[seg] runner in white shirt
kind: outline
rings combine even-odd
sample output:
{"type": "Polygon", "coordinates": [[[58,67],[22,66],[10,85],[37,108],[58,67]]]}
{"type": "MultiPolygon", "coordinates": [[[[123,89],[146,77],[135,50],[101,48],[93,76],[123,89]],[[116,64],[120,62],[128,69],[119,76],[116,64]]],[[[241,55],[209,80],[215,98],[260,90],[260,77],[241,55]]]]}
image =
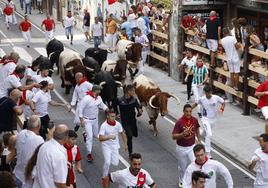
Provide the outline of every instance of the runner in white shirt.
{"type": "Polygon", "coordinates": [[[68,170],[67,165],[67,154],[66,150],[62,144],[65,144],[68,138],[68,127],[62,124],[56,126],[52,139],[46,142],[41,146],[37,156],[36,171],[36,175],[33,186],[35,188],[56,188],[58,187],[67,188],[66,183],[68,170]]]}
{"type": "Polygon", "coordinates": [[[141,164],[142,160],[141,155],[137,153],[133,153],[130,157],[130,166],[123,170],[116,171],[111,173],[103,179],[103,187],[105,188],[109,188],[110,184],[110,182],[114,183],[118,183],[119,187],[119,188],[136,187],[143,187],[147,185],[152,188],[156,188],[157,187],[155,183],[148,172],[145,170],[141,168],[141,164]]]}
{"type": "Polygon", "coordinates": [[[92,154],[93,136],[94,134],[94,137],[98,138],[99,127],[98,126],[98,120],[99,108],[104,110],[107,111],[108,107],[103,103],[102,99],[99,95],[101,91],[101,87],[97,85],[93,85],[92,90],[93,91],[88,92],[86,96],[84,97],[80,103],[79,108],[79,113],[80,123],[82,127],[85,127],[86,134],[85,137],[88,156],[87,154],[87,161],[92,163],[93,159],[92,154]]]}
{"type": "Polygon", "coordinates": [[[41,127],[41,122],[39,117],[35,115],[31,116],[28,122],[27,129],[22,130],[17,136],[16,141],[16,148],[17,158],[16,165],[14,171],[15,176],[17,180],[17,182],[20,182],[20,185],[17,186],[20,187],[23,183],[25,188],[26,185],[25,174],[25,169],[27,164],[35,150],[40,144],[44,143],[44,141],[42,137],[38,135],[41,127]]]}
{"type": "Polygon", "coordinates": [[[98,47],[101,43],[101,39],[102,41],[101,37],[103,36],[103,27],[101,22],[99,22],[99,18],[97,17],[95,17],[95,21],[92,25],[91,27],[91,31],[94,42],[94,47],[97,48],[98,48],[98,47]]]}
{"type": "MultiPolygon", "coordinates": [[[[182,61],[178,66],[178,68],[182,68],[180,67],[185,66],[185,71],[186,75],[193,65],[195,65],[197,60],[197,56],[193,56],[192,51],[188,49],[187,51],[186,49],[186,55],[184,59],[182,61]]],[[[185,80],[187,83],[187,101],[188,103],[191,97],[192,83],[193,78],[193,74],[189,73],[189,76],[188,74],[187,80],[185,80]]]]}
{"type": "Polygon", "coordinates": [[[183,179],[183,188],[192,188],[192,173],[195,171],[201,171],[207,174],[211,178],[207,180],[205,184],[205,188],[217,188],[216,183],[217,175],[218,173],[223,176],[227,185],[227,188],[233,188],[233,181],[230,173],[226,167],[221,163],[215,160],[212,160],[208,158],[205,154],[205,149],[204,145],[200,144],[197,144],[194,148],[194,154],[196,158],[197,159],[188,166],[183,179]]]}
{"type": "Polygon", "coordinates": [[[201,106],[202,117],[201,118],[202,124],[201,126],[204,132],[205,136],[205,146],[206,150],[205,150],[208,157],[211,157],[210,153],[211,149],[211,143],[212,131],[211,126],[215,124],[218,113],[223,113],[225,106],[225,104],[224,99],[216,95],[213,95],[212,92],[212,88],[208,85],[207,84],[204,88],[205,96],[202,96],[198,101],[198,102],[193,104],[192,108],[195,108],[199,103],[201,106]]]}
{"type": "Polygon", "coordinates": [[[194,171],[192,174],[192,188],[205,188],[206,179],[209,179],[210,178],[207,174],[203,172],[198,170],[199,171],[194,171]]]}
{"type": "Polygon", "coordinates": [[[264,188],[268,187],[268,133],[267,133],[260,135],[259,141],[261,148],[256,149],[253,156],[251,161],[249,165],[249,169],[252,170],[255,168],[256,170],[256,179],[254,183],[254,188],[264,188]]]}
{"type": "Polygon", "coordinates": [[[62,22],[62,24],[65,29],[65,33],[68,40],[69,40],[69,36],[71,36],[71,41],[70,43],[72,46],[73,42],[72,44],[73,38],[73,28],[76,24],[76,22],[73,16],[72,17],[72,12],[70,11],[68,11],[67,15],[62,22]]]}
{"type": "Polygon", "coordinates": [[[17,63],[19,59],[19,54],[15,52],[11,52],[9,56],[4,60],[3,65],[0,69],[0,81],[4,80],[7,76],[13,73],[17,65],[17,63]]]}
{"type": "Polygon", "coordinates": [[[119,150],[120,146],[119,141],[119,134],[121,135],[123,142],[125,151],[127,151],[127,138],[124,132],[121,124],[115,120],[116,116],[115,112],[113,110],[109,110],[107,114],[107,120],[101,125],[99,133],[99,139],[102,143],[102,150],[104,158],[103,173],[103,178],[107,176],[108,176],[110,164],[115,165],[113,166],[118,166],[119,162],[119,150]]]}
{"type": "Polygon", "coordinates": [[[12,88],[15,88],[21,90],[25,90],[32,89],[34,87],[39,87],[39,84],[36,84],[34,83],[30,85],[24,86],[23,87],[20,80],[24,77],[25,70],[25,66],[23,65],[17,65],[17,66],[14,72],[10,75],[5,78],[3,82],[2,80],[0,83],[0,98],[9,96],[8,95],[8,90],[12,88]]]}
{"type": "Polygon", "coordinates": [[[235,90],[238,91],[239,78],[240,68],[240,60],[239,55],[237,50],[241,47],[240,46],[236,39],[236,37],[231,35],[229,30],[228,28],[224,28],[223,30],[224,38],[221,39],[221,43],[225,51],[227,58],[227,63],[229,71],[230,72],[232,85],[230,86],[234,87],[235,90]]]}
{"type": "Polygon", "coordinates": [[[35,114],[39,116],[41,120],[41,125],[40,134],[46,141],[46,137],[48,126],[50,119],[48,113],[48,104],[55,106],[67,106],[67,104],[61,103],[51,100],[51,97],[49,93],[47,92],[49,91],[48,87],[48,83],[47,81],[43,81],[39,83],[40,85],[40,89],[34,96],[32,100],[33,104],[31,105],[33,106],[32,108],[35,114]]]}
{"type": "Polygon", "coordinates": [[[137,17],[132,9],[130,7],[129,12],[129,14],[127,18],[127,21],[131,22],[130,23],[130,27],[133,31],[134,33],[134,30],[133,29],[137,27],[137,17]]]}
{"type": "Polygon", "coordinates": [[[92,86],[94,86],[89,82],[88,82],[86,77],[80,72],[79,72],[75,74],[75,78],[77,85],[76,85],[73,93],[72,100],[70,104],[73,106],[77,105],[76,109],[75,114],[74,124],[76,125],[75,130],[76,131],[77,131],[80,125],[80,121],[78,112],[79,106],[80,103],[82,99],[86,96],[87,92],[92,90],[92,86]]]}
{"type": "Polygon", "coordinates": [[[36,61],[33,61],[31,66],[29,67],[27,67],[26,72],[26,79],[32,79],[32,77],[37,75],[37,73],[39,66],[39,62],[35,60],[36,61]]]}
{"type": "MultiPolygon", "coordinates": [[[[48,89],[51,90],[55,89],[54,88],[54,83],[51,77],[47,76],[49,75],[49,69],[45,67],[41,67],[43,68],[40,68],[40,73],[39,75],[35,75],[31,78],[35,81],[34,82],[39,84],[39,83],[43,81],[47,81],[49,85],[48,84],[48,89]]],[[[38,89],[37,89],[32,90],[36,93],[40,90],[38,89]]],[[[50,92],[49,93],[50,95],[50,92]]]]}

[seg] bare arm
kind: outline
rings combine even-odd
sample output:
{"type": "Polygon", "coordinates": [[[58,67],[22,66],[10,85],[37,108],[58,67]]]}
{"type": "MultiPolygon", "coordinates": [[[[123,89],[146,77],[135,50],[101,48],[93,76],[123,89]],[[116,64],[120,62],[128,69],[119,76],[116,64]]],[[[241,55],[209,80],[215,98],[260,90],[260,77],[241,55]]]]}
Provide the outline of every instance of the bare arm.
{"type": "Polygon", "coordinates": [[[103,178],[103,188],[109,188],[110,184],[110,180],[109,176],[107,176],[103,178]]]}
{"type": "Polygon", "coordinates": [[[258,159],[254,159],[256,160],[252,160],[248,166],[249,170],[253,170],[256,165],[258,161],[258,159]]]}
{"type": "Polygon", "coordinates": [[[99,135],[99,141],[103,142],[104,141],[110,140],[111,139],[113,140],[117,137],[114,135],[105,135],[107,136],[103,135],[99,135]]]}
{"type": "Polygon", "coordinates": [[[218,27],[218,39],[220,42],[221,36],[221,27],[218,27]]]}
{"type": "Polygon", "coordinates": [[[79,161],[77,161],[76,164],[77,171],[80,173],[84,172],[83,171],[81,167],[81,160],[79,161]]]}
{"type": "Polygon", "coordinates": [[[255,92],[255,96],[258,97],[265,96],[263,95],[268,95],[268,91],[265,91],[261,92],[255,92]]]}
{"type": "Polygon", "coordinates": [[[68,186],[64,183],[58,183],[54,182],[56,186],[56,188],[69,188],[69,186],[68,186]]]}
{"type": "Polygon", "coordinates": [[[63,103],[62,103],[54,101],[55,100],[51,100],[49,103],[50,105],[55,106],[61,106],[65,107],[68,105],[63,103]]]}
{"type": "Polygon", "coordinates": [[[22,108],[19,106],[15,106],[13,109],[17,115],[21,115],[23,112],[22,108]]]}
{"type": "Polygon", "coordinates": [[[123,132],[120,133],[120,134],[123,141],[125,151],[126,149],[127,151],[128,146],[127,145],[127,137],[125,133],[123,132]]]}

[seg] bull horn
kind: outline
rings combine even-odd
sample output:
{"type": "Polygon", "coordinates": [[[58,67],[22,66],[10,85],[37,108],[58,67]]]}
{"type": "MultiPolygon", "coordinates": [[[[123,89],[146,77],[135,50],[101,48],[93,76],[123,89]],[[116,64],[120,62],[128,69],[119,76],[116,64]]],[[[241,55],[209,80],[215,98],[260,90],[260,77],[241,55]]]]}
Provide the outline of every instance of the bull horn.
{"type": "Polygon", "coordinates": [[[123,87],[122,83],[119,81],[115,81],[115,83],[119,85],[121,87],[123,87]]]}
{"type": "Polygon", "coordinates": [[[180,100],[176,95],[170,94],[172,98],[173,96],[174,100],[175,98],[178,103],[179,104],[180,104],[180,100]]]}
{"type": "Polygon", "coordinates": [[[106,81],[104,81],[100,83],[99,86],[101,86],[101,87],[106,84],[106,81]]]}
{"type": "Polygon", "coordinates": [[[70,67],[65,69],[67,70],[65,71],[69,71],[74,69],[74,67],[70,67]]]}
{"type": "Polygon", "coordinates": [[[159,108],[152,105],[152,103],[153,99],[157,96],[154,95],[150,97],[149,102],[150,107],[154,108],[155,109],[159,109],[159,108]]]}
{"type": "Polygon", "coordinates": [[[130,48],[132,45],[133,44],[128,44],[126,47],[126,49],[130,48]]]}
{"type": "Polygon", "coordinates": [[[87,70],[91,72],[94,72],[94,69],[87,67],[86,68],[87,70]]]}
{"type": "Polygon", "coordinates": [[[53,52],[49,54],[48,59],[52,58],[50,57],[56,52],[53,52]]]}

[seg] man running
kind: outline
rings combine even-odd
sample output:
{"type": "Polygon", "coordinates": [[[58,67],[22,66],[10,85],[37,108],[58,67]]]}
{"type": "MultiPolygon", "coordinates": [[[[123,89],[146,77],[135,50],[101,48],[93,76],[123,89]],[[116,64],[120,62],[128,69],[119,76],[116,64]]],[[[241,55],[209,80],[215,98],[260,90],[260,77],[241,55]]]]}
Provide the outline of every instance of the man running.
{"type": "Polygon", "coordinates": [[[256,179],[254,183],[254,188],[261,188],[268,187],[268,180],[267,176],[268,168],[268,133],[260,135],[259,139],[259,143],[261,147],[255,150],[254,154],[250,163],[248,167],[249,167],[250,170],[253,170],[256,166],[256,179]]]}
{"type": "Polygon", "coordinates": [[[211,126],[215,124],[218,112],[223,113],[225,106],[225,104],[224,99],[216,95],[213,95],[212,92],[212,88],[208,85],[207,84],[204,88],[205,96],[203,96],[197,101],[198,102],[193,104],[192,108],[195,108],[198,104],[201,105],[202,113],[201,122],[202,120],[202,127],[205,134],[205,146],[206,150],[205,150],[208,157],[211,157],[210,150],[211,152],[211,141],[212,133],[211,126]]]}
{"type": "Polygon", "coordinates": [[[89,34],[90,28],[90,14],[87,9],[84,10],[83,25],[83,30],[86,38],[85,42],[91,41],[90,40],[90,32],[89,34]]]}
{"type": "Polygon", "coordinates": [[[63,19],[62,24],[65,29],[65,33],[68,40],[69,40],[69,36],[71,36],[70,40],[71,39],[70,43],[72,46],[73,42],[73,28],[76,24],[76,22],[73,16],[72,17],[72,12],[70,11],[68,11],[67,16],[63,19]]]}
{"type": "Polygon", "coordinates": [[[15,3],[11,0],[8,0],[8,5],[11,6],[12,10],[13,8],[12,21],[14,22],[11,22],[15,25],[17,25],[17,20],[15,15],[16,7],[15,3]]]}
{"type": "MultiPolygon", "coordinates": [[[[192,72],[193,77],[192,84],[192,90],[194,95],[195,101],[196,102],[198,101],[203,94],[203,90],[204,86],[208,79],[208,70],[206,64],[205,66],[203,60],[200,56],[199,58],[198,56],[196,64],[191,67],[188,72],[185,78],[185,80],[188,80],[188,78],[192,72]]],[[[200,117],[200,108],[198,107],[199,108],[198,111],[200,117]]]]}
{"type": "Polygon", "coordinates": [[[184,114],[177,122],[173,130],[172,137],[173,140],[176,140],[177,143],[176,148],[176,152],[178,161],[179,181],[179,186],[182,187],[182,183],[183,177],[187,167],[190,163],[194,161],[194,157],[193,148],[195,144],[195,138],[197,137],[199,141],[201,141],[200,137],[199,128],[200,127],[197,119],[193,117],[192,116],[192,108],[190,104],[186,104],[183,109],[184,114]]]}
{"type": "Polygon", "coordinates": [[[118,166],[119,162],[119,150],[120,146],[119,141],[119,134],[121,135],[123,142],[125,151],[126,149],[127,151],[127,139],[122,127],[122,126],[119,122],[115,120],[116,116],[116,114],[113,110],[109,110],[107,114],[107,121],[103,122],[100,128],[99,135],[99,139],[102,143],[102,150],[104,158],[103,173],[103,178],[107,176],[108,176],[110,165],[118,166]]]}
{"type": "Polygon", "coordinates": [[[20,24],[20,29],[22,33],[22,35],[25,40],[27,44],[27,47],[30,48],[31,36],[31,24],[28,20],[27,14],[26,16],[25,14],[24,19],[20,24]]]}
{"type": "Polygon", "coordinates": [[[135,108],[138,112],[137,117],[141,116],[142,110],[140,104],[139,104],[137,99],[135,96],[135,87],[132,85],[127,85],[124,89],[124,96],[121,96],[123,97],[117,99],[117,104],[119,107],[121,122],[127,136],[127,143],[128,147],[129,157],[131,156],[133,150],[132,139],[133,136],[136,137],[138,136],[138,132],[136,119],[136,115],[135,108]]]}
{"type": "Polygon", "coordinates": [[[46,41],[46,43],[53,39],[54,38],[55,24],[54,20],[52,19],[51,18],[49,14],[47,14],[47,18],[43,20],[42,25],[41,23],[41,28],[43,28],[44,26],[46,41]]]}
{"type": "Polygon", "coordinates": [[[133,153],[130,158],[130,166],[123,170],[116,171],[111,173],[103,179],[103,188],[109,188],[110,184],[110,182],[119,184],[119,188],[136,187],[144,187],[144,185],[147,185],[152,188],[157,188],[156,184],[151,177],[149,173],[145,170],[141,168],[142,156],[138,153],[133,153]]]}
{"type": "Polygon", "coordinates": [[[88,82],[86,77],[81,72],[77,72],[75,75],[75,79],[77,84],[75,87],[72,98],[71,105],[72,106],[73,106],[77,105],[76,109],[75,114],[74,124],[76,125],[74,130],[77,132],[80,126],[80,122],[79,115],[78,111],[80,103],[84,97],[85,95],[86,97],[87,92],[91,91],[93,85],[89,82],[88,82]]]}
{"type": "Polygon", "coordinates": [[[87,159],[88,163],[93,161],[92,150],[93,141],[93,137],[98,138],[99,129],[98,124],[98,122],[99,108],[105,111],[108,111],[108,107],[103,103],[102,99],[99,95],[101,91],[101,86],[95,85],[93,85],[92,89],[93,90],[88,92],[86,96],[83,98],[79,106],[79,113],[80,123],[82,127],[85,127],[86,135],[86,144],[88,155],[87,154],[87,159]]]}
{"type": "Polygon", "coordinates": [[[218,172],[224,178],[227,185],[227,188],[233,188],[233,181],[230,173],[228,169],[221,163],[215,160],[212,160],[207,157],[205,153],[205,149],[204,145],[200,144],[197,144],[193,149],[196,160],[193,162],[188,166],[183,179],[183,188],[191,188],[192,186],[192,173],[195,171],[201,171],[209,175],[210,179],[207,179],[206,183],[205,184],[205,188],[216,188],[216,184],[217,174],[218,172]]]}
{"type": "Polygon", "coordinates": [[[5,20],[8,31],[10,29],[9,24],[12,23],[13,8],[8,4],[7,4],[3,11],[5,15],[5,20]]]}

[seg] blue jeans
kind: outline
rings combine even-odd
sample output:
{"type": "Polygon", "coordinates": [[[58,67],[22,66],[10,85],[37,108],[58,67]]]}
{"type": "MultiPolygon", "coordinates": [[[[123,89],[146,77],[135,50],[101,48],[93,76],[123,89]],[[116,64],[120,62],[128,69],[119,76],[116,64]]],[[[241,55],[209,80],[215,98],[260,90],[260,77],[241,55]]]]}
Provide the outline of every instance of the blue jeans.
{"type": "Polygon", "coordinates": [[[29,9],[29,13],[30,15],[31,13],[32,4],[30,3],[26,4],[25,5],[25,14],[27,14],[28,12],[29,9]]]}
{"type": "Polygon", "coordinates": [[[15,178],[16,184],[18,188],[22,188],[23,182],[22,184],[22,180],[21,182],[16,176],[15,178]]]}
{"type": "Polygon", "coordinates": [[[20,0],[20,5],[21,9],[23,9],[24,1],[25,0],[20,0]]]}
{"type": "Polygon", "coordinates": [[[94,48],[98,48],[98,47],[101,43],[101,36],[95,36],[93,37],[94,43],[94,48]]]}

